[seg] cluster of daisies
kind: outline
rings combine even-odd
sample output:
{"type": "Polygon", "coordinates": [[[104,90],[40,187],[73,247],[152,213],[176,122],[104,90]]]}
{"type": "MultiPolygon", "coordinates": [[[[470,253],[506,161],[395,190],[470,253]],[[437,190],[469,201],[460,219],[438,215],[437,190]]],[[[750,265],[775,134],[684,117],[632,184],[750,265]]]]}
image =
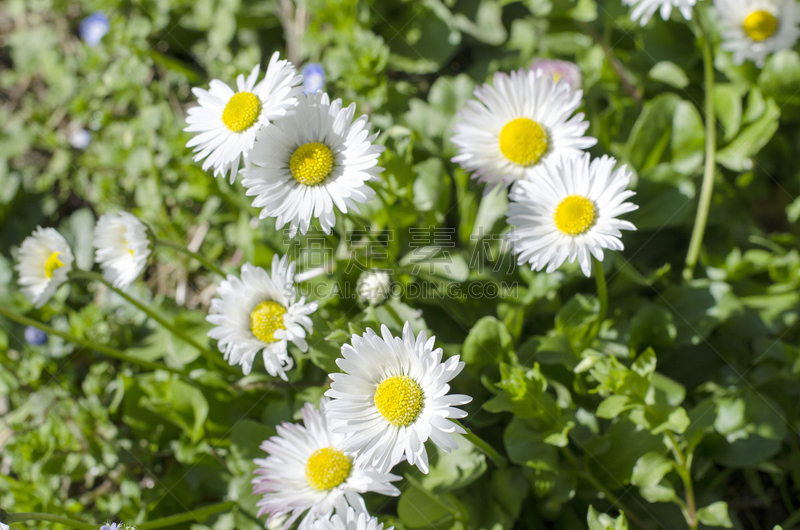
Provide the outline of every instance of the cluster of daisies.
{"type": "Polygon", "coordinates": [[[383,325],[380,335],[369,328],[362,336],[356,335],[342,349],[342,357],[336,361],[341,373],[330,374],[331,385],[317,407],[307,403],[302,411],[302,424],[283,424],[277,427],[277,435],[263,442],[260,448],[268,454],[267,458],[255,460],[257,467],[253,481],[253,495],[260,495],[258,516],[269,514],[267,526],[282,525],[285,530],[300,519],[299,529],[327,527],[335,516],[357,519],[359,530],[377,525],[377,520],[369,516],[362,494],[372,492],[395,497],[401,493],[392,483],[402,478],[391,473],[393,467],[404,460],[426,474],[429,468],[425,443],[430,440],[446,453],[459,447],[454,434],[466,431],[452,420],[464,417],[466,413],[456,407],[472,401],[468,395],[449,394],[449,383],[462,369],[464,364],[456,355],[442,362],[442,348],[434,348],[434,337],[428,338],[424,330],[415,336],[410,324],[406,322],[401,336],[395,336],[383,325]]]}
{"type": "MultiPolygon", "coordinates": [[[[104,278],[116,288],[126,288],[136,279],[146,266],[152,250],[147,226],[134,215],[124,212],[103,214],[97,221],[94,231],[95,260],[102,267],[104,278]]],[[[73,269],[74,256],[66,239],[54,228],[37,228],[20,246],[17,266],[18,281],[22,291],[37,308],[45,304],[62,284],[66,283],[73,269]]]]}
{"type": "MultiPolygon", "coordinates": [[[[355,117],[355,104],[344,107],[341,99],[332,100],[322,91],[303,91],[303,78],[289,61],[281,60],[276,52],[270,60],[264,79],[259,80],[259,66],[255,66],[248,77],[239,75],[235,91],[220,80],[211,80],[209,90],[193,88],[199,105],[188,110],[186,131],[197,133],[186,145],[195,151],[195,161],[203,161],[203,170],[212,168],[215,175],[229,175],[232,184],[240,172],[247,195],[254,197],[252,205],[261,209],[260,218],[275,217],[277,230],[289,225],[291,238],[298,230],[305,235],[313,218],[318,219],[323,230],[329,234],[336,221],[334,207],[345,214],[350,210],[358,212],[357,203],[369,202],[376,194],[367,184],[383,170],[376,163],[384,147],[373,143],[378,134],[370,134],[371,125],[366,116],[355,117]]],[[[317,78],[319,73],[307,72],[317,78]]]]}
{"type": "MultiPolygon", "coordinates": [[[[259,516],[269,512],[269,520],[289,527],[302,516],[300,528],[320,530],[381,530],[382,526],[368,512],[361,494],[371,492],[394,496],[401,492],[391,483],[401,479],[389,471],[403,460],[427,473],[429,466],[425,443],[430,440],[446,453],[459,447],[455,435],[466,431],[454,421],[467,415],[457,407],[471,402],[470,396],[449,393],[449,382],[459,374],[465,364],[456,355],[443,361],[443,351],[424,330],[415,335],[407,321],[400,336],[395,336],[383,325],[380,335],[371,329],[342,347],[342,356],[336,362],[342,372],[328,375],[333,382],[317,408],[308,403],[302,411],[303,423],[277,426],[278,435],[263,442],[261,447],[269,456],[258,460],[252,493],[261,495],[259,516]]],[[[285,371],[293,365],[286,346],[290,341],[304,351],[308,348],[304,337],[313,328],[309,316],[318,306],[297,298],[295,266],[287,257],[274,256],[270,272],[245,263],[239,277],[230,275],[221,283],[207,320],[216,326],[208,333],[231,364],[240,364],[248,374],[259,351],[269,372],[286,379],[285,371]]],[[[101,266],[107,282],[124,288],[138,276],[146,264],[150,246],[147,227],[133,215],[125,212],[102,215],[95,229],[96,260],[101,266]]],[[[43,305],[73,270],[73,255],[66,240],[53,228],[39,228],[22,243],[17,267],[24,292],[37,306],[43,305]]]]}
{"type": "Polygon", "coordinates": [[[582,113],[576,113],[582,102],[582,92],[572,80],[564,75],[569,69],[557,64],[555,68],[532,67],[507,74],[495,73],[492,85],[485,84],[474,89],[477,100],[470,100],[458,114],[452,139],[459,152],[453,159],[489,188],[512,185],[509,195],[508,223],[513,227],[508,235],[512,251],[520,264],[528,263],[532,269],[552,272],[567,260],[571,263],[577,260],[584,274],[591,275],[591,256],[602,262],[605,249],[622,250],[621,230],[634,230],[632,223],[616,218],[638,207],[625,200],[635,194],[627,189],[631,176],[624,166],[617,168],[615,159],[607,156],[592,160],[584,150],[594,145],[597,139],[583,135],[590,125],[582,113]]]}
{"type": "MultiPolygon", "coordinates": [[[[768,55],[783,50],[792,48],[800,36],[800,13],[796,0],[713,0],[713,13],[719,25],[722,39],[721,49],[731,52],[734,63],[740,65],[746,60],[752,61],[759,67],[763,65],[768,55]]],[[[656,12],[660,12],[662,18],[666,20],[670,18],[673,8],[677,9],[687,21],[692,19],[692,11],[698,0],[621,0],[624,5],[632,6],[631,19],[639,21],[643,27],[656,12]]]]}

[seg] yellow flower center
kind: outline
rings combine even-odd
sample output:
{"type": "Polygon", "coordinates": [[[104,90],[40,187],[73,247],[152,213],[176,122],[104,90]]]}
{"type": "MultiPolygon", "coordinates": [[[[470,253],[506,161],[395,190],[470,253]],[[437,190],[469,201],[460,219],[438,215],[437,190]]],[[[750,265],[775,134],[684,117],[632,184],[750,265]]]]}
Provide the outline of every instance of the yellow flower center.
{"type": "Polygon", "coordinates": [[[552,78],[555,83],[556,83],[564,76],[559,72],[555,72],[552,74],[552,78]]]}
{"type": "Polygon", "coordinates": [[[743,28],[747,35],[755,41],[762,41],[772,36],[776,31],[778,27],[778,21],[776,17],[767,11],[759,10],[749,14],[744,21],[743,28]]]}
{"type": "Polygon", "coordinates": [[[374,397],[374,402],[381,415],[393,425],[406,427],[415,422],[424,406],[424,396],[422,388],[416,381],[405,375],[399,375],[387,378],[378,385],[374,397]]]}
{"type": "Polygon", "coordinates": [[[554,220],[557,228],[563,233],[569,235],[579,235],[587,231],[594,224],[596,217],[596,211],[594,203],[586,197],[578,195],[570,195],[561,202],[556,209],[554,216],[554,220]]]}
{"type": "Polygon", "coordinates": [[[286,312],[286,308],[274,301],[264,301],[254,308],[251,314],[251,329],[254,336],[260,340],[267,343],[275,342],[274,333],[280,329],[286,329],[284,324],[283,317],[286,312]]]}
{"type": "Polygon", "coordinates": [[[134,254],[134,250],[130,248],[130,245],[128,241],[124,239],[123,238],[123,242],[127,250],[130,254],[132,257],[134,254]]]}
{"type": "Polygon", "coordinates": [[[308,459],[305,470],[305,476],[310,486],[314,489],[319,491],[328,490],[337,486],[346,480],[352,467],[352,459],[344,454],[344,452],[331,447],[327,447],[316,450],[308,459]]]}
{"type": "Polygon", "coordinates": [[[512,162],[524,166],[530,166],[539,161],[547,150],[549,139],[548,135],[544,128],[536,122],[527,118],[518,118],[511,121],[504,126],[499,137],[500,150],[504,156],[512,162]]]}
{"type": "Polygon", "coordinates": [[[240,92],[233,95],[226,105],[222,115],[222,120],[225,126],[233,132],[239,133],[248,129],[254,125],[258,119],[261,113],[262,105],[260,99],[254,94],[247,92],[240,92]]]}
{"type": "Polygon", "coordinates": [[[45,266],[45,274],[48,279],[51,279],[55,270],[63,266],[64,264],[58,257],[61,252],[55,251],[50,255],[46,261],[45,266]]]}
{"type": "Polygon", "coordinates": [[[307,186],[312,186],[323,182],[330,174],[333,166],[334,160],[333,154],[327,146],[318,142],[313,142],[302,145],[295,150],[290,159],[290,170],[292,175],[298,182],[307,186]]]}

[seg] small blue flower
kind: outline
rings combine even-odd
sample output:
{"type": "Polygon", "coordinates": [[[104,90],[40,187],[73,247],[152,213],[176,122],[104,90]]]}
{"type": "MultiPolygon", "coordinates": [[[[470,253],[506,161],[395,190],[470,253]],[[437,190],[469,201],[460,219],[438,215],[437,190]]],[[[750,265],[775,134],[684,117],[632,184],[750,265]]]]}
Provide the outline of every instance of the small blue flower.
{"type": "Polygon", "coordinates": [[[304,94],[315,93],[319,90],[324,89],[325,81],[325,72],[321,64],[315,63],[307,63],[302,69],[304,94]]]}
{"type": "Polygon", "coordinates": [[[99,44],[103,36],[107,34],[110,26],[108,16],[102,11],[96,11],[83,19],[79,26],[79,32],[81,37],[89,47],[94,47],[99,44]]]}
{"type": "Polygon", "coordinates": [[[101,526],[99,530],[122,530],[123,528],[121,524],[115,523],[108,523],[110,524],[105,524],[101,526]]]}
{"type": "Polygon", "coordinates": [[[48,335],[43,331],[33,326],[27,326],[25,329],[24,334],[26,342],[29,344],[38,346],[46,343],[48,339],[48,335]]]}

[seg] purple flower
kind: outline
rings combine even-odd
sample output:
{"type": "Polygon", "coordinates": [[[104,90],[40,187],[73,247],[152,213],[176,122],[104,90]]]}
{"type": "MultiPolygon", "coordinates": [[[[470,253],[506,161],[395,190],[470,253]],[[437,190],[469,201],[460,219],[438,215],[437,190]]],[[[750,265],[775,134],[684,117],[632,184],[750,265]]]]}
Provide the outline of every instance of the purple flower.
{"type": "Polygon", "coordinates": [[[123,528],[121,524],[115,523],[108,523],[110,524],[105,524],[101,526],[99,530],[122,530],[123,528]]]}
{"type": "Polygon", "coordinates": [[[576,90],[582,87],[582,75],[578,66],[572,62],[555,59],[541,58],[536,58],[531,65],[531,70],[540,70],[547,74],[552,76],[555,81],[565,80],[572,90],[576,90]]]}
{"type": "Polygon", "coordinates": [[[79,26],[79,34],[89,47],[94,47],[99,44],[103,36],[107,34],[110,26],[108,16],[102,11],[96,11],[83,19],[79,26]]]}
{"type": "Polygon", "coordinates": [[[42,345],[46,343],[48,339],[48,335],[43,331],[35,327],[31,326],[27,326],[24,331],[24,336],[27,343],[33,345],[42,345]]]}
{"type": "Polygon", "coordinates": [[[301,73],[303,77],[304,94],[315,93],[319,90],[324,89],[325,81],[325,72],[321,64],[315,63],[308,63],[303,66],[301,73]]]}

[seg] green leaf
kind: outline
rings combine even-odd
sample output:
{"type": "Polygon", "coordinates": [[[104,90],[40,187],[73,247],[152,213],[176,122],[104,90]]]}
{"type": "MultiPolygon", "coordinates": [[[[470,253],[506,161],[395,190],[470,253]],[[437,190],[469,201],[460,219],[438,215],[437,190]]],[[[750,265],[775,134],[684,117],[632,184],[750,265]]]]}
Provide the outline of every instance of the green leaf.
{"type": "Polygon", "coordinates": [[[734,171],[750,170],[754,166],[752,157],[764,147],[778,129],[780,114],[780,109],[773,99],[768,99],[766,103],[766,110],[760,118],[747,127],[729,144],[717,152],[717,159],[720,164],[734,171]]]}
{"type": "Polygon", "coordinates": [[[590,504],[587,516],[587,521],[589,530],[628,530],[628,524],[624,514],[621,510],[620,514],[616,519],[611,517],[607,514],[600,514],[590,504]]]}
{"type": "Polygon", "coordinates": [[[770,397],[756,391],[745,391],[740,394],[738,399],[717,397],[718,411],[723,413],[722,419],[715,420],[714,425],[724,431],[715,436],[708,435],[705,444],[710,450],[710,456],[716,461],[724,465],[736,468],[744,468],[754,466],[778,452],[787,432],[786,424],[779,405],[770,397]],[[741,416],[741,403],[744,403],[744,417],[741,416]]]}
{"type": "Polygon", "coordinates": [[[682,89],[688,86],[690,82],[684,70],[674,63],[669,61],[660,61],[653,66],[647,74],[652,79],[676,88],[682,89]]]}
{"type": "Polygon", "coordinates": [[[599,310],[599,303],[597,299],[580,294],[576,294],[562,307],[556,315],[555,322],[555,331],[558,333],[563,333],[569,338],[571,343],[576,346],[582,342],[587,332],[591,329],[597,318],[597,314],[599,310]]]}
{"type": "Polygon", "coordinates": [[[405,116],[405,120],[411,129],[417,132],[423,140],[434,138],[443,138],[456,113],[463,105],[465,100],[471,96],[475,83],[469,76],[463,74],[455,77],[439,77],[432,85],[426,102],[416,99],[411,99],[408,104],[409,110],[405,116]]]}
{"type": "Polygon", "coordinates": [[[466,364],[467,368],[475,373],[479,373],[486,366],[502,361],[512,361],[516,359],[512,338],[505,325],[494,317],[488,316],[480,319],[473,327],[465,339],[462,351],[462,359],[466,364]]]}
{"type": "Polygon", "coordinates": [[[399,260],[399,265],[409,270],[412,274],[435,281],[442,280],[450,280],[458,282],[463,282],[467,280],[469,275],[469,267],[463,256],[454,249],[429,245],[415,248],[399,260]]]}
{"type": "Polygon", "coordinates": [[[631,370],[635,372],[642,377],[649,379],[655,371],[657,361],[655,353],[652,348],[648,348],[637,357],[631,366],[631,370]]]}
{"type": "Polygon", "coordinates": [[[201,390],[180,380],[161,381],[153,380],[142,386],[149,394],[143,402],[147,408],[161,415],[182,429],[190,438],[193,443],[197,443],[203,436],[205,423],[209,412],[208,402],[201,390]]]}
{"type": "Polygon", "coordinates": [[[726,502],[722,501],[718,501],[698,510],[697,513],[698,520],[702,523],[708,526],[722,527],[727,528],[732,528],[733,526],[728,514],[728,507],[726,502]]]}
{"type": "Polygon", "coordinates": [[[658,484],[651,486],[639,490],[641,496],[650,503],[667,502],[676,502],[678,498],[673,486],[670,484],[658,484]]]}
{"type": "Polygon", "coordinates": [[[650,346],[655,349],[668,348],[673,344],[677,336],[677,329],[674,322],[673,314],[665,308],[655,304],[649,303],[641,306],[633,316],[630,323],[630,336],[628,344],[631,350],[637,351],[650,346]]]}
{"type": "Polygon", "coordinates": [[[542,441],[542,435],[527,422],[518,418],[513,418],[504,432],[504,441],[507,452],[511,461],[517,464],[540,470],[553,471],[558,470],[558,450],[553,446],[542,441]]]}
{"type": "Polygon", "coordinates": [[[461,435],[453,435],[459,448],[449,453],[437,449],[435,457],[431,459],[431,463],[429,473],[421,478],[421,483],[430,491],[444,492],[458,490],[467,486],[480,478],[487,470],[486,458],[483,453],[461,435]]]}
{"type": "Polygon", "coordinates": [[[797,87],[800,86],[800,54],[794,50],[788,49],[784,49],[772,54],[767,60],[759,75],[758,82],[759,86],[767,96],[784,96],[791,97],[797,95],[797,87]]]}
{"type": "Polygon", "coordinates": [[[268,454],[259,448],[261,443],[277,433],[275,428],[271,426],[245,418],[236,422],[233,426],[230,436],[231,450],[231,459],[243,470],[247,468],[254,458],[265,458],[268,454]]]}
{"type": "Polygon", "coordinates": [[[686,101],[681,101],[676,104],[673,120],[672,135],[670,146],[672,154],[672,169],[686,175],[690,175],[701,166],[704,156],[705,135],[703,121],[697,109],[693,104],[686,101]]]}
{"type": "Polygon", "coordinates": [[[444,163],[438,158],[430,158],[414,166],[414,170],[417,176],[413,183],[413,202],[419,211],[425,212],[432,211],[441,211],[445,210],[450,201],[450,178],[445,171],[444,163]]]}
{"type": "Polygon", "coordinates": [[[421,489],[415,483],[410,483],[400,497],[397,508],[398,516],[408,528],[439,528],[444,529],[449,528],[449,524],[456,510],[446,497],[425,489],[421,489]]]}
{"type": "Polygon", "coordinates": [[[710,282],[703,280],[696,280],[690,284],[671,287],[664,291],[659,301],[673,313],[677,331],[676,345],[700,344],[720,324],[741,310],[741,304],[733,293],[730,285],[722,282],[710,282]]]}
{"type": "Polygon", "coordinates": [[[644,172],[658,164],[661,160],[669,144],[673,120],[676,107],[680,101],[679,97],[674,94],[661,94],[646,103],[641,113],[637,119],[629,135],[625,149],[626,157],[637,170],[644,172]]]}
{"type": "Polygon", "coordinates": [[[666,474],[673,470],[675,464],[673,460],[666,458],[662,453],[650,452],[641,456],[635,464],[631,478],[631,483],[641,488],[646,488],[658,485],[666,474]]]}
{"type": "Polygon", "coordinates": [[[724,130],[723,140],[729,142],[734,138],[741,128],[743,111],[742,106],[742,98],[746,90],[742,85],[734,84],[723,84],[719,83],[714,85],[714,103],[718,119],[722,123],[724,130]]]}
{"type": "Polygon", "coordinates": [[[607,398],[598,406],[596,414],[598,418],[613,419],[620,415],[620,414],[637,406],[627,395],[612,395],[607,398]]]}

